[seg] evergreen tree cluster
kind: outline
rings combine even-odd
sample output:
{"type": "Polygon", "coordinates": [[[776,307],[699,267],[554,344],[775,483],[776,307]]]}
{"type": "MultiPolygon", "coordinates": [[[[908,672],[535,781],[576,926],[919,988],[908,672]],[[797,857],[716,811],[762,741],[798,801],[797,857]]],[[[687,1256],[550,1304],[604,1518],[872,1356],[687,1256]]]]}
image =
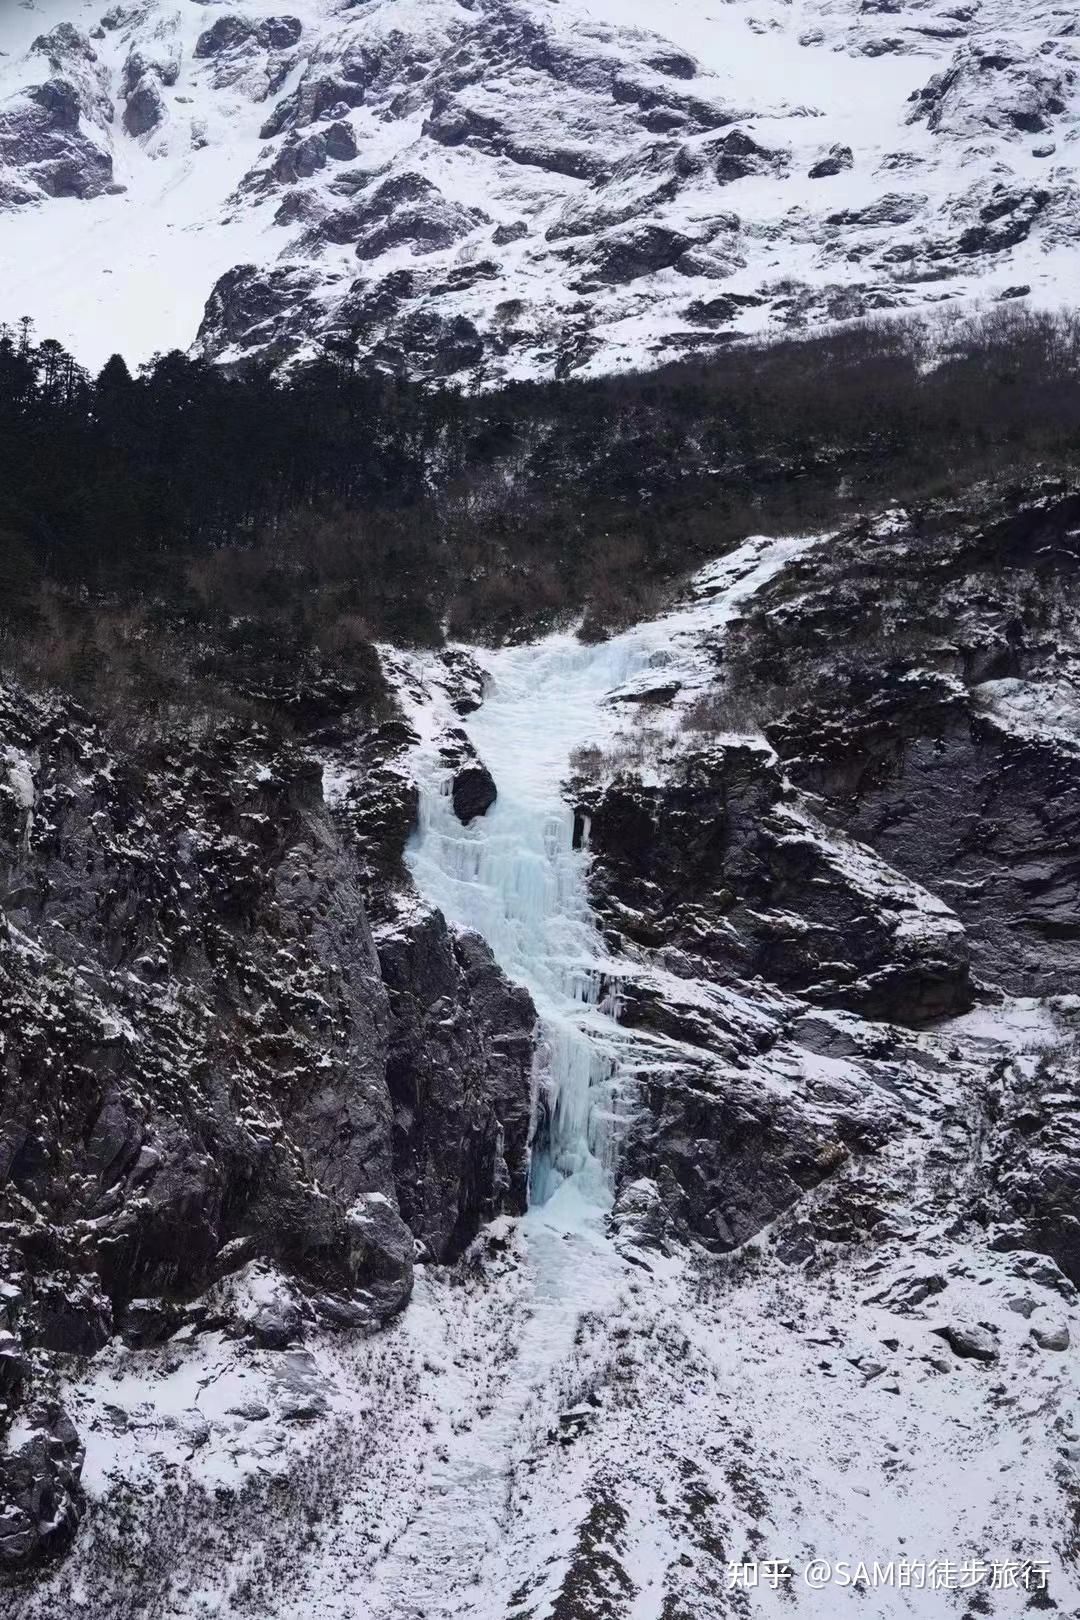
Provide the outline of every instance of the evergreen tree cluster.
{"type": "Polygon", "coordinates": [[[991,474],[1066,469],[1080,450],[1080,320],[1004,304],[983,315],[861,325],[818,337],[731,346],[648,374],[510,387],[477,395],[362,371],[343,349],[279,376],[255,365],[235,374],[174,351],[132,373],[117,355],[93,378],[54,340],[37,341],[28,320],[0,330],[0,639],[12,659],[31,641],[79,641],[83,666],[112,657],[120,642],[180,639],[215,649],[216,662],[300,659],[314,648],[331,657],[383,637],[406,641],[513,635],[582,612],[592,634],[649,608],[670,580],[754,531],[824,526],[887,502],[916,502],[991,474]],[[123,618],[128,629],[103,637],[101,621],[123,618]]]}

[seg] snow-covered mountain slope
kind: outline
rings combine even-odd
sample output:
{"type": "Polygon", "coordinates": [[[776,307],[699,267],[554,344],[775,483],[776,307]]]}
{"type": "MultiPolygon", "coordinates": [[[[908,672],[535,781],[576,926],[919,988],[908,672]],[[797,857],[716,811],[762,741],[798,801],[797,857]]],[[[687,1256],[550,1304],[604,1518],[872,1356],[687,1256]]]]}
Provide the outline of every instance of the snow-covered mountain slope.
{"type": "Polygon", "coordinates": [[[237,0],[134,0],[102,12],[100,0],[31,0],[0,15],[0,248],[5,319],[27,313],[93,365],[118,348],[134,359],[196,341],[204,353],[230,361],[261,351],[284,358],[336,333],[385,367],[478,382],[645,365],[755,330],[1024,289],[1046,303],[1070,296],[1076,259],[1077,18],[1070,7],[944,0],[671,0],[661,9],[637,0],[237,0]]]}

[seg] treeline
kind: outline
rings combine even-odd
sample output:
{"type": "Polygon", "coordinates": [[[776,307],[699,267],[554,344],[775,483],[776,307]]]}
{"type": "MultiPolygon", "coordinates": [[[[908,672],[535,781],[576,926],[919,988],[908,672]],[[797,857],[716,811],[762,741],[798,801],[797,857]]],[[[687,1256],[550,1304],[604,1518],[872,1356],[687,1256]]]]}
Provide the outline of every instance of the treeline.
{"type": "Polygon", "coordinates": [[[582,611],[593,633],[647,608],[672,578],[752,531],[824,525],[884,501],[918,501],[982,476],[1075,462],[1080,450],[1080,320],[1003,305],[980,317],[874,323],[810,339],[739,345],[645,375],[509,387],[476,396],[365,373],[331,353],[280,378],[254,367],[236,376],[172,352],[132,375],[118,356],[92,378],[54,341],[37,342],[28,322],[0,333],[0,627],[10,656],[82,639],[81,665],[91,669],[126,644],[174,639],[215,649],[218,665],[319,652],[332,660],[376,637],[434,642],[443,634],[504,637],[582,611]],[[103,639],[103,619],[128,628],[103,639]]]}

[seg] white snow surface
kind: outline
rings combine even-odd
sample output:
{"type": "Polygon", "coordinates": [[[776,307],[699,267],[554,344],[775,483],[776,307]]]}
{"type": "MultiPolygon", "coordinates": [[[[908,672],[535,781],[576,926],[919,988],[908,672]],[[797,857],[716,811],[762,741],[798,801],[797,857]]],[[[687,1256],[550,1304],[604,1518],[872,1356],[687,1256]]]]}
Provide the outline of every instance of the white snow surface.
{"type": "Polygon", "coordinates": [[[1012,677],[982,682],[973,689],[973,697],[977,707],[1008,731],[1035,738],[1044,737],[1074,749],[1080,746],[1080,730],[1077,723],[1076,687],[1069,679],[1035,682],[1012,677]]]}
{"type": "MultiPolygon", "coordinates": [[[[81,125],[112,158],[115,190],[83,198],[42,196],[0,212],[0,319],[28,316],[94,368],[116,349],[133,361],[193,343],[211,286],[238,264],[291,278],[278,303],[221,323],[207,337],[212,352],[229,360],[278,338],[302,353],[399,271],[413,278],[392,312],[361,315],[365,344],[399,349],[407,364],[422,365],[413,317],[471,323],[483,343],[452,362],[465,382],[646,366],[714,341],[716,329],[751,331],[1029,289],[1033,301],[1054,306],[1075,296],[1078,84],[1075,17],[1069,8],[990,1],[972,8],[915,0],[866,7],[861,0],[670,0],[661,8],[633,0],[375,0],[353,7],[336,0],[250,0],[238,10],[253,22],[285,12],[303,25],[296,48],[271,52],[248,41],[212,56],[194,54],[200,35],[226,12],[197,0],[143,0],[117,9],[77,72],[95,87],[81,125]],[[357,199],[367,205],[382,185],[419,176],[433,189],[418,213],[394,204],[392,240],[356,251],[363,227],[325,228],[357,199]],[[282,152],[333,123],[349,127],[358,155],[283,178],[282,152]],[[279,103],[322,76],[353,84],[371,82],[264,139],[260,132],[279,103]],[[156,83],[163,115],[147,134],[129,135],[122,116],[133,56],[156,83]],[[735,129],[773,156],[727,183],[714,172],[716,142],[735,129]],[[612,271],[613,254],[645,227],[679,234],[684,250],[612,271]],[[852,166],[819,179],[809,169],[836,146],[851,148],[852,166]],[[940,72],[950,79],[926,117],[911,100],[940,72]],[[729,317],[701,313],[700,304],[730,293],[747,300],[729,317]],[[998,235],[984,246],[960,245],[964,233],[991,221],[998,235]],[[447,104],[465,131],[438,133],[447,104]]],[[[0,119],[52,71],[33,41],[65,21],[89,37],[104,9],[102,0],[11,0],[0,9],[0,119]]],[[[34,191],[33,164],[0,144],[0,210],[5,179],[34,191]]]]}

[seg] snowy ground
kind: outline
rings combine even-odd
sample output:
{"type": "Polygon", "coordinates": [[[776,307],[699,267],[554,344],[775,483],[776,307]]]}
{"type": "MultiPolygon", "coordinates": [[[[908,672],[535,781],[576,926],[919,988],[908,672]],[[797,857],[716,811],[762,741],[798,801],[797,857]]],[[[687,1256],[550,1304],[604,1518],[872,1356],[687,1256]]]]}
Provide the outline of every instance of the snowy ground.
{"type": "MultiPolygon", "coordinates": [[[[1037,1256],[987,1254],[949,1236],[944,1180],[964,1174],[972,1144],[962,1122],[935,1125],[949,1091],[930,1102],[910,1141],[873,1166],[873,1193],[887,1203],[893,1236],[813,1273],[783,1257],[780,1231],[726,1263],[619,1250],[605,1234],[599,1212],[566,1195],[482,1239],[483,1260],[456,1277],[422,1270],[414,1302],[396,1327],[367,1345],[317,1345],[312,1354],[340,1394],[338,1426],[289,1443],[294,1468],[308,1446],[337,1448],[334,1510],[291,1550],[285,1587],[255,1525],[244,1531],[227,1568],[213,1560],[176,1580],[162,1616],[259,1613],[277,1620],[438,1620],[560,1614],[634,1616],[758,1614],[937,1616],[966,1610],[974,1592],[889,1585],[861,1593],[841,1574],[818,1592],[805,1583],[810,1562],[985,1561],[980,1611],[1013,1619],[1035,1594],[992,1588],[990,1566],[1049,1560],[1050,1593],[1062,1614],[1080,1613],[1080,1586],[1062,1556],[1080,1441],[1076,1395],[1078,1311],[1043,1282],[1037,1256]],[[955,1358],[933,1329],[954,1322],[991,1323],[999,1357],[992,1365],[955,1358]],[[789,1559],[788,1595],[760,1587],[741,1611],[731,1564],[789,1559]],[[1056,1353],[1035,1348],[1030,1329],[1072,1325],[1073,1349],[1056,1353]]],[[[190,1396],[214,1429],[206,1450],[220,1447],[211,1347],[202,1346],[190,1396]]],[[[1025,1009],[978,1039],[1031,1040],[1025,1009]]],[[[90,1585],[68,1611],[107,1616],[90,1585]]],[[[951,1047],[960,1030],[926,1038],[927,1049],[951,1047]]],[[[142,1393],[162,1409],[155,1383],[144,1376],[142,1393]]],[[[93,1394],[100,1401],[109,1389],[104,1369],[93,1394]]],[[[100,1458],[90,1485],[104,1488],[100,1458]]]]}

